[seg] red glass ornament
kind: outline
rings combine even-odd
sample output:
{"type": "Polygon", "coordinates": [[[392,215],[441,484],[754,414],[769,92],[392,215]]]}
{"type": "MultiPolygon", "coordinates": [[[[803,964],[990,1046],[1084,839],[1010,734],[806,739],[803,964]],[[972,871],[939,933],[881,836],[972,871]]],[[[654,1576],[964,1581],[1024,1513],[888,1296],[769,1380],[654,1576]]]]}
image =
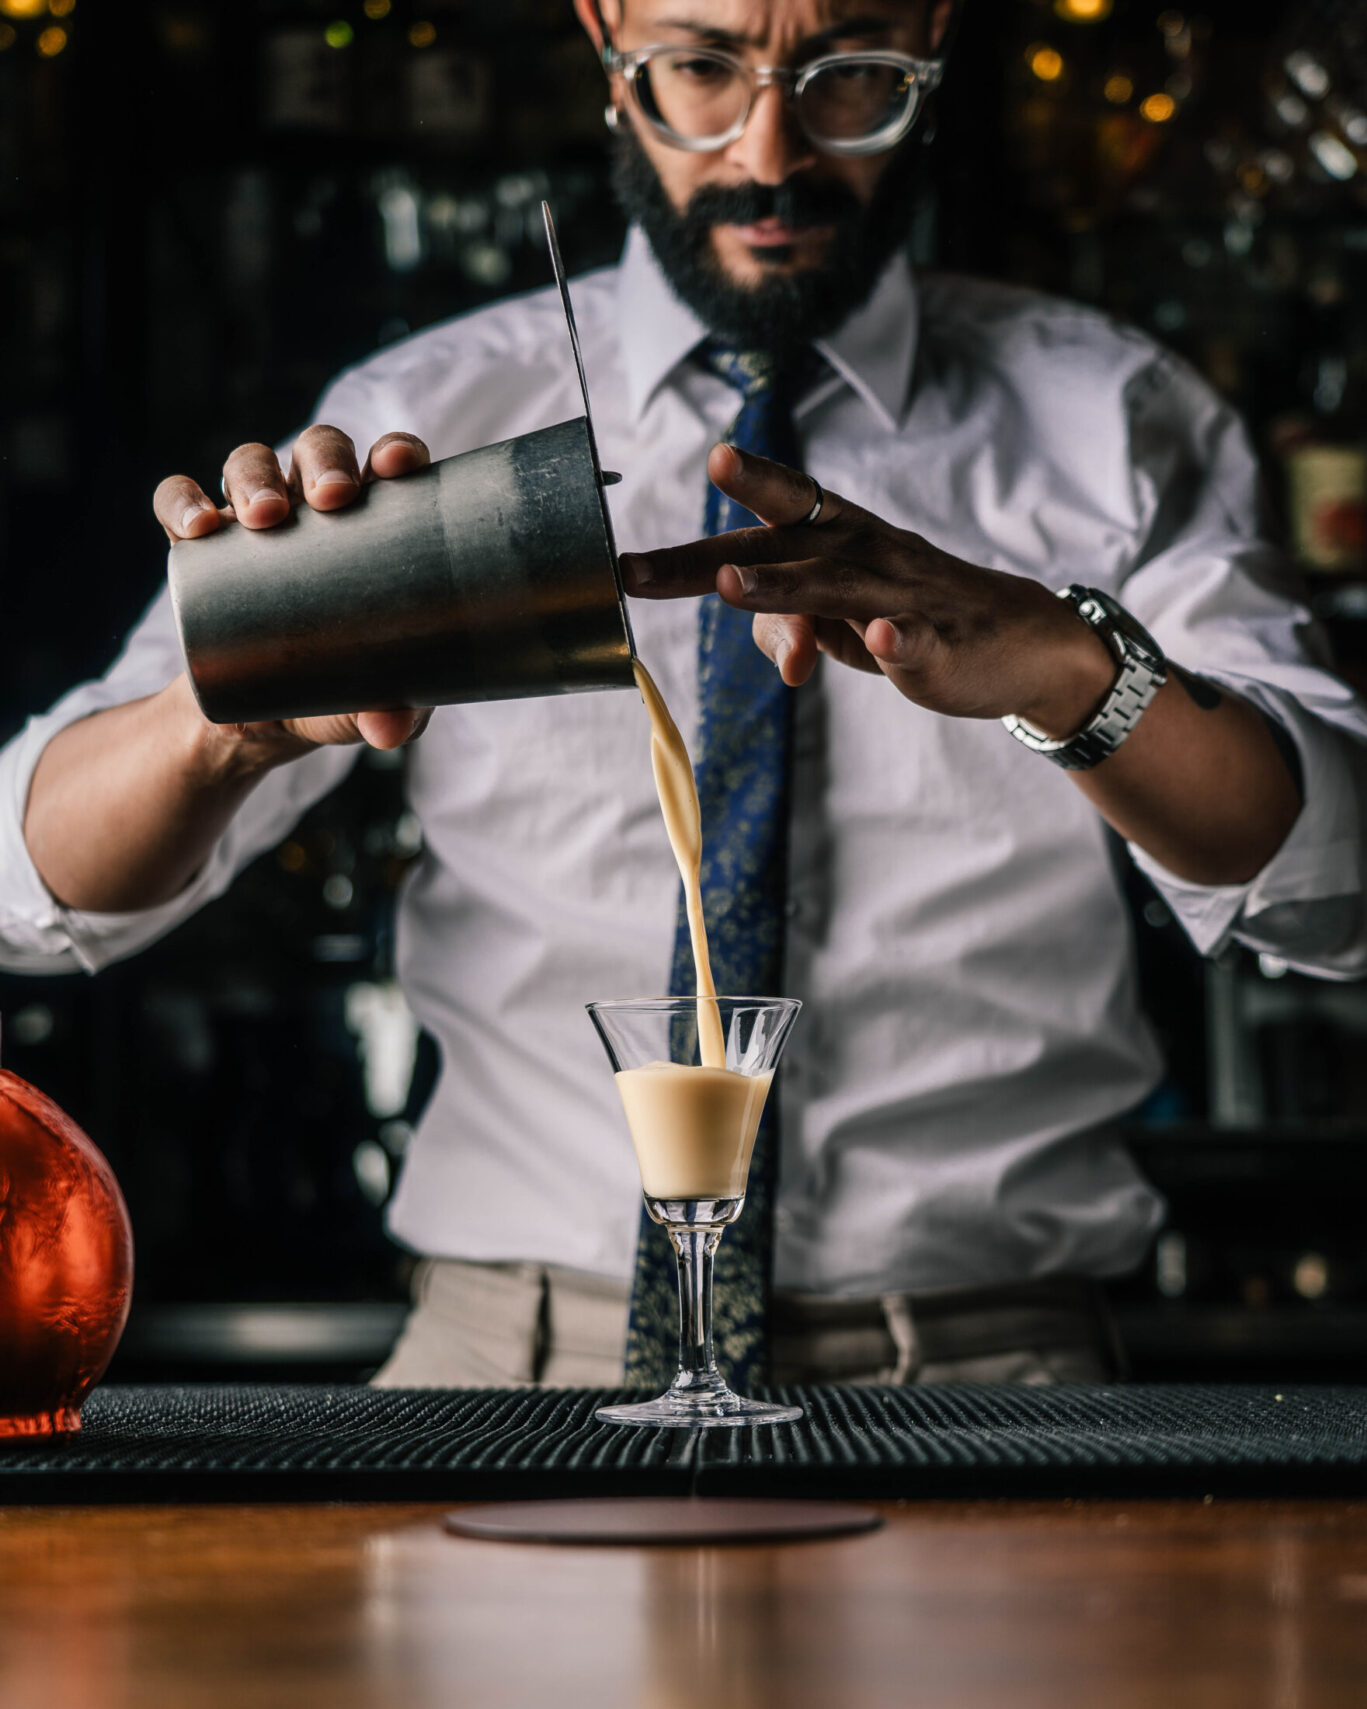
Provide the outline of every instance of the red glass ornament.
{"type": "Polygon", "coordinates": [[[126,1207],[112,1170],[87,1135],[49,1098],[11,1072],[0,1070],[0,1437],[68,1433],[80,1429],[79,1408],[108,1365],[125,1325],[131,1298],[133,1266],[132,1234],[126,1207]]]}

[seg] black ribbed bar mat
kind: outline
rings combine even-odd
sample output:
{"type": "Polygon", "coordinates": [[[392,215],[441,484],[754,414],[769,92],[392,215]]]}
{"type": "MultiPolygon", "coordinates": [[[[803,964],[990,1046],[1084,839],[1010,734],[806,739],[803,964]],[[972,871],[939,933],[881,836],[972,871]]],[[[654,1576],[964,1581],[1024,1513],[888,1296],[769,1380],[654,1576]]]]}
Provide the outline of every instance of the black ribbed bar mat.
{"type": "Polygon", "coordinates": [[[704,1446],[695,1487],[699,1493],[776,1496],[806,1493],[874,1499],[995,1496],[1367,1494],[1367,1387],[1139,1384],[1110,1386],[951,1385],[901,1388],[811,1387],[768,1391],[803,1405],[807,1416],[788,1430],[717,1433],[704,1446]]]}
{"type": "Polygon", "coordinates": [[[73,1437],[0,1441],[0,1502],[466,1499],[688,1493],[692,1486],[693,1436],[687,1432],[628,1430],[595,1422],[592,1411],[606,1399],[598,1390],[374,1390],[361,1386],[228,1384],[109,1386],[96,1390],[83,1409],[83,1429],[73,1437]]]}
{"type": "Polygon", "coordinates": [[[1233,1385],[1026,1388],[971,1385],[919,1388],[805,1387],[771,1391],[807,1409],[801,1424],[730,1432],[652,1431],[596,1423],[593,1409],[621,1394],[578,1390],[378,1391],[360,1387],[240,1385],[148,1386],[100,1388],[85,1405],[85,1429],[73,1438],[0,1440],[0,1500],[6,1503],[233,1500],[501,1499],[646,1494],[858,1496],[867,1499],[1044,1495],[1367,1494],[1367,1388],[1233,1385]]]}

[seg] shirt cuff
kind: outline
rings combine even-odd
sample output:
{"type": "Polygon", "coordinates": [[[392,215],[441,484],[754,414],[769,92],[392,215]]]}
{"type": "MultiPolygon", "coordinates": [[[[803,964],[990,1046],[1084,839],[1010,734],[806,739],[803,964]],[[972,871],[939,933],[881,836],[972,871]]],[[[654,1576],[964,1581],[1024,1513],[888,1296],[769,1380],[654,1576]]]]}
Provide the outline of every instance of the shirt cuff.
{"type": "Polygon", "coordinates": [[[131,913],[88,913],[66,907],[50,893],[35,865],[22,832],[33,775],[44,749],[63,729],[129,696],[126,689],[117,695],[98,683],[74,691],[46,714],[31,719],[0,755],[0,966],[19,973],[93,972],[165,934],[212,893],[216,875],[213,860],[177,898],[156,907],[131,913]]]}
{"type": "Polygon", "coordinates": [[[1306,711],[1290,694],[1244,677],[1213,671],[1202,673],[1259,707],[1287,731],[1300,754],[1305,797],[1297,820],[1279,850],[1254,877],[1242,884],[1204,886],[1176,876],[1134,843],[1128,846],[1137,866],[1155,885],[1202,955],[1215,955],[1234,938],[1311,972],[1342,977],[1361,971],[1367,959],[1361,940],[1362,845],[1355,780],[1346,747],[1353,740],[1306,711]]]}
{"type": "Polygon", "coordinates": [[[322,748],[274,771],[256,786],[198,873],[171,901],[133,912],[88,912],[63,906],[48,890],[32,860],[22,830],[33,773],[44,748],[62,729],[88,715],[132,696],[99,683],[78,689],[48,713],[32,720],[0,754],[0,966],[12,972],[50,974],[84,970],[92,973],[153,943],[225,890],[243,864],[283,837],[305,810],[337,784],[354,763],[357,750],[348,747],[322,748]]]}

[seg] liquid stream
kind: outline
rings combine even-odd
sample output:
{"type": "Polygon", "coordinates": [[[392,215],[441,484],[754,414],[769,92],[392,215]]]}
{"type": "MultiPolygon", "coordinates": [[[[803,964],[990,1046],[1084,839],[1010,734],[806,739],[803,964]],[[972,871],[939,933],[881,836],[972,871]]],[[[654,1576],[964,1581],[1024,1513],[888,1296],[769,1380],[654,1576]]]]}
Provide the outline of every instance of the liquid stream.
{"type": "Polygon", "coordinates": [[[663,697],[643,664],[634,660],[635,678],[650,718],[652,768],[665,827],[682,879],[695,973],[700,1065],[659,1062],[617,1073],[616,1079],[635,1147],[646,1197],[659,1200],[739,1200],[744,1196],[754,1140],[772,1075],[743,1075],[726,1067],[726,1043],[710,964],[700,882],[702,844],[700,808],[692,765],[685,745],[663,697]]]}
{"type": "Polygon", "coordinates": [[[661,693],[639,658],[633,661],[635,677],[651,722],[651,758],[657,793],[668,836],[683,883],[696,982],[700,1060],[705,1068],[725,1069],[725,1044],[710,963],[700,884],[702,845],[700,808],[692,765],[685,745],[661,693]]]}

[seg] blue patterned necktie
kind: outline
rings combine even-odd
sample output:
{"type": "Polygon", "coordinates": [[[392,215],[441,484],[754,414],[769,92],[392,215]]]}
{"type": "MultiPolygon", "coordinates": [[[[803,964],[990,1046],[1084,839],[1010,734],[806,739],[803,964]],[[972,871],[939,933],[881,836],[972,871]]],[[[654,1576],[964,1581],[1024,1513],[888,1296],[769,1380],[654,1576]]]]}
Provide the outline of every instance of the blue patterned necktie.
{"type": "MultiPolygon", "coordinates": [[[[703,832],[702,897],[716,990],[723,995],[781,995],[784,935],[792,692],[753,643],[751,615],[728,607],[714,593],[700,600],[698,642],[699,726],[694,758],[703,832]]],[[[764,1375],[771,1268],[773,1199],[777,1158],[777,1088],[766,1105],[754,1147],[744,1212],[721,1241],[715,1261],[714,1338],[719,1366],[742,1394],[764,1375]]],[[[767,355],[734,352],[709,341],[696,358],[740,393],[743,405],[726,437],[736,447],[800,467],[791,405],[813,378],[818,357],[779,372],[767,355]]],[[[659,1389],[671,1381],[678,1316],[676,1265],[668,1237],[642,1208],[625,1364],[628,1382],[659,1389]]],[[[711,535],[758,524],[759,518],[708,484],[704,529],[711,535]]],[[[692,995],[696,989],[694,964],[681,894],[670,985],[672,995],[692,995]]]]}

